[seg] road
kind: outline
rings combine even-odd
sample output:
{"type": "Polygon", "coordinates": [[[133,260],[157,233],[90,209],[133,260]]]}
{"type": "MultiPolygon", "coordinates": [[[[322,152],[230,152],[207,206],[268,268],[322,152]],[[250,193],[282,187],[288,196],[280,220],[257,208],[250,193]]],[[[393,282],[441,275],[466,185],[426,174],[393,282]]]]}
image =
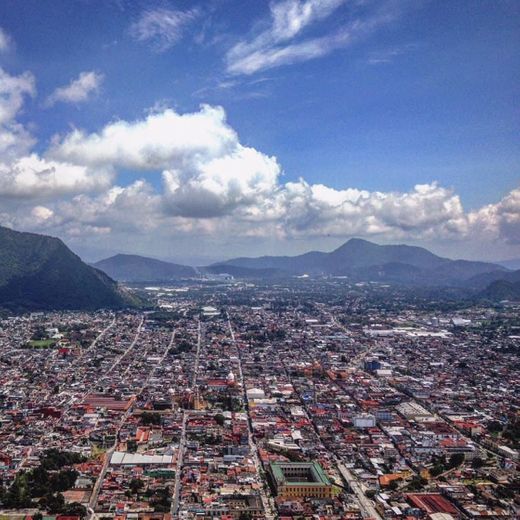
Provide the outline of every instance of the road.
{"type": "Polygon", "coordinates": [[[366,496],[361,484],[350,470],[344,466],[338,457],[335,457],[338,468],[342,476],[347,483],[359,502],[364,518],[373,518],[380,519],[382,518],[375,508],[373,502],[366,496]]]}
{"type": "Polygon", "coordinates": [[[181,438],[179,444],[178,454],[175,475],[175,479],[172,503],[171,508],[171,514],[172,518],[177,518],[178,514],[179,506],[180,495],[181,477],[183,462],[184,455],[185,451],[186,433],[186,425],[188,417],[188,412],[184,410],[182,423],[181,438]]]}
{"type": "MultiPolygon", "coordinates": [[[[471,440],[477,445],[488,453],[494,455],[498,455],[496,453],[464,434],[461,430],[440,414],[433,410],[429,403],[415,398],[411,394],[406,394],[411,401],[425,408],[434,416],[437,421],[443,422],[454,428],[466,441],[471,440]]],[[[368,500],[363,491],[357,479],[348,469],[343,466],[343,471],[340,467],[343,476],[357,496],[359,502],[361,503],[363,498],[366,503],[365,507],[368,512],[372,506],[372,501],[368,500]]],[[[377,344],[359,354],[351,360],[350,367],[359,367],[360,362],[369,355],[377,346],[377,344]]],[[[389,381],[385,381],[390,386],[402,394],[402,390],[389,381]]],[[[340,328],[346,331],[346,329],[331,316],[331,321],[340,328]]],[[[411,461],[407,460],[408,465],[412,468],[411,461]]],[[[365,372],[373,379],[374,379],[372,374],[365,372]]]]}
{"type": "MultiPolygon", "coordinates": [[[[247,395],[246,387],[243,374],[242,366],[241,353],[236,344],[235,336],[229,316],[227,314],[229,331],[232,339],[232,343],[237,351],[239,376],[239,380],[243,391],[243,399],[245,408],[247,415],[248,437],[248,441],[250,449],[260,480],[263,480],[260,474],[260,469],[263,468],[258,453],[258,449],[254,438],[247,395]]],[[[273,520],[278,517],[274,512],[275,510],[273,498],[268,496],[263,486],[260,489],[260,495],[264,510],[265,518],[268,520],[273,520]]]]}
{"type": "MultiPolygon", "coordinates": [[[[382,520],[382,518],[375,508],[373,501],[366,496],[362,485],[355,475],[344,465],[342,460],[334,453],[326,448],[325,443],[322,438],[320,430],[316,426],[308,410],[307,404],[302,398],[301,402],[305,411],[324,447],[329,453],[335,461],[336,465],[342,476],[349,486],[356,498],[361,511],[363,518],[374,518],[378,520],[382,520]]],[[[350,368],[358,368],[358,366],[372,351],[374,347],[365,349],[357,355],[351,359],[349,364],[350,368]]],[[[347,333],[349,332],[330,315],[330,319],[333,324],[347,333]]],[[[315,362],[317,361],[310,352],[306,349],[307,356],[315,362]]],[[[284,362],[284,367],[287,375],[290,379],[290,375],[284,362]]]]}
{"type": "Polygon", "coordinates": [[[116,358],[116,359],[112,365],[107,371],[105,375],[110,374],[121,362],[133,349],[135,347],[144,323],[144,315],[143,315],[138,326],[137,332],[132,342],[122,355],[116,358]]]}
{"type": "Polygon", "coordinates": [[[456,425],[441,414],[434,410],[429,402],[423,400],[419,400],[415,398],[410,394],[406,392],[391,383],[387,381],[388,385],[397,391],[405,394],[413,402],[426,409],[437,421],[446,423],[449,426],[458,432],[461,437],[467,442],[471,442],[487,453],[488,455],[496,457],[500,460],[505,457],[497,451],[492,450],[466,434],[456,425]]]}
{"type": "MultiPolygon", "coordinates": [[[[113,445],[105,454],[105,458],[102,469],[94,486],[88,505],[87,509],[89,516],[89,520],[96,520],[96,515],[95,510],[102,483],[109,467],[111,458],[116,448],[118,441],[119,432],[126,421],[133,411],[133,407],[131,405],[122,416],[116,429],[115,436],[115,440],[113,445]]],[[[137,390],[135,395],[138,396],[144,389],[155,373],[158,367],[161,366],[168,353],[169,349],[173,343],[176,331],[173,328],[169,342],[161,357],[149,372],[140,388],[137,390]]],[[[108,370],[107,374],[116,366],[123,357],[133,349],[139,337],[144,321],[144,315],[140,322],[136,333],[130,346],[114,365],[108,370]]]]}
{"type": "Polygon", "coordinates": [[[80,356],[77,357],[72,364],[76,364],[80,358],[81,359],[84,355],[84,354],[95,348],[95,347],[100,339],[116,324],[116,316],[114,316],[112,320],[96,337],[89,346],[89,347],[81,352],[80,356]]]}
{"type": "MultiPolygon", "coordinates": [[[[180,498],[181,478],[183,462],[185,452],[186,436],[186,426],[189,416],[189,411],[183,411],[183,417],[181,433],[181,437],[179,443],[173,495],[171,506],[171,514],[172,518],[178,518],[179,507],[180,503],[180,498]]],[[[198,322],[197,345],[191,385],[193,391],[196,388],[199,369],[201,346],[203,342],[204,329],[200,319],[198,322]]]]}
{"type": "Polygon", "coordinates": [[[200,320],[198,322],[198,330],[197,347],[196,351],[195,362],[192,379],[192,389],[196,388],[196,382],[198,374],[200,357],[200,353],[203,334],[202,324],[200,320]]]}
{"type": "MultiPolygon", "coordinates": [[[[98,341],[115,325],[116,321],[115,315],[112,320],[95,338],[92,342],[71,364],[73,367],[84,355],[84,354],[94,348],[98,341]]],[[[63,408],[63,415],[69,412],[76,400],[72,394],[69,401],[63,408]]],[[[28,450],[26,455],[24,456],[19,465],[19,468],[22,468],[27,460],[30,456],[33,450],[28,450]]],[[[61,418],[56,418],[52,423],[52,428],[58,424],[61,420],[61,418]]],[[[50,389],[45,398],[46,401],[49,397],[51,392],[50,389]]],[[[45,431],[41,435],[40,439],[49,432],[45,431]]],[[[86,394],[84,394],[82,398],[83,399],[86,394]]]]}

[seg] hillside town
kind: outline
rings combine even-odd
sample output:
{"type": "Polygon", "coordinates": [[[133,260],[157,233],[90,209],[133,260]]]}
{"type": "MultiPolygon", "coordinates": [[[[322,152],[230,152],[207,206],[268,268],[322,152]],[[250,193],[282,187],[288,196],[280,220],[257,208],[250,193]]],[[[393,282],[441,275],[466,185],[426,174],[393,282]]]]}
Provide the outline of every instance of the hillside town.
{"type": "Polygon", "coordinates": [[[123,520],[253,519],[284,520],[411,520],[514,519],[520,517],[520,305],[506,302],[494,305],[453,305],[449,299],[403,291],[379,284],[349,284],[343,281],[292,280],[273,284],[255,284],[223,279],[135,289],[149,296],[154,306],[148,310],[32,313],[0,320],[0,518],[123,520]]]}

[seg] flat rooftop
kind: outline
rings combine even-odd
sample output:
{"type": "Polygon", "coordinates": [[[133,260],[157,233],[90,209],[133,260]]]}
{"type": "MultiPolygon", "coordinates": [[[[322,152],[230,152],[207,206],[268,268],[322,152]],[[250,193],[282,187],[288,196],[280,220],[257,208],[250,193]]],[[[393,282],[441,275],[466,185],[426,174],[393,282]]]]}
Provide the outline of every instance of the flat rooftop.
{"type": "Polygon", "coordinates": [[[331,485],[330,480],[319,463],[315,462],[274,462],[270,464],[271,472],[278,486],[285,485],[321,485],[326,486],[331,485]]]}

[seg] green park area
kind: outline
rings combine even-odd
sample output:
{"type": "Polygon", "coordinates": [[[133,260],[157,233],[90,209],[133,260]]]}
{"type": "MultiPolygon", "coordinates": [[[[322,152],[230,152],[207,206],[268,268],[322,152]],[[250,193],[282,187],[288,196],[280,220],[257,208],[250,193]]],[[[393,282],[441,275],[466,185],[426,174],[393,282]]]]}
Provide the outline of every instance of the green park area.
{"type": "Polygon", "coordinates": [[[56,342],[56,340],[52,339],[42,339],[38,340],[32,340],[28,342],[28,346],[32,348],[50,348],[54,346],[56,342]]]}

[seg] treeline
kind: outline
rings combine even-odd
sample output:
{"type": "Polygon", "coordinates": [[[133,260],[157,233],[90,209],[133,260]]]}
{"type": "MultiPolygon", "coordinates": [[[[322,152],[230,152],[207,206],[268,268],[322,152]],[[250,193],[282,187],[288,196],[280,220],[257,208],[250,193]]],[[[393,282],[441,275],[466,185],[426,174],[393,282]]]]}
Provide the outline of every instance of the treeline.
{"type": "Polygon", "coordinates": [[[11,485],[7,490],[0,486],[0,502],[5,509],[17,509],[38,507],[52,514],[64,514],[84,517],[87,510],[79,503],[66,504],[62,492],[71,489],[74,485],[78,476],[78,472],[70,467],[74,464],[85,462],[85,458],[79,454],[52,449],[46,451],[40,458],[39,466],[28,471],[20,471],[11,485]]]}

